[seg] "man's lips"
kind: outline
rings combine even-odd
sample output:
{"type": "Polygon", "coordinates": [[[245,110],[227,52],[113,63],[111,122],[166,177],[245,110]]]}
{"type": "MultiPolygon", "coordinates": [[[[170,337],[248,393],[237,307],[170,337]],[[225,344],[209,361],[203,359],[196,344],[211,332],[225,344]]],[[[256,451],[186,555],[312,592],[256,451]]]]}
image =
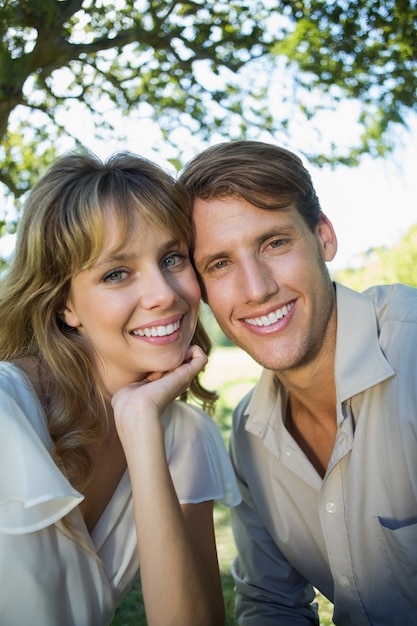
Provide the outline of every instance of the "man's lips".
{"type": "Polygon", "coordinates": [[[251,318],[245,318],[244,321],[249,324],[254,326],[261,327],[266,327],[270,326],[286,316],[290,312],[294,305],[293,301],[283,306],[270,313],[267,315],[263,315],[259,317],[251,318]]]}

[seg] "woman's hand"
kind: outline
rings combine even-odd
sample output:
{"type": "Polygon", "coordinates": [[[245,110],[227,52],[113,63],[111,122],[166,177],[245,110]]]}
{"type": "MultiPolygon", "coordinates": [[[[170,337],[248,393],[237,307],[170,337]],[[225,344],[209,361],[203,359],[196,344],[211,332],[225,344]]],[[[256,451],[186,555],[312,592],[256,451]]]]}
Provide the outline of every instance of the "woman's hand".
{"type": "Polygon", "coordinates": [[[112,404],[116,426],[121,438],[125,430],[129,431],[142,416],[149,418],[156,416],[160,417],[166,407],[187,389],[193,379],[204,367],[207,363],[207,358],[203,351],[197,346],[189,346],[183,362],[174,370],[167,372],[150,372],[142,381],[128,385],[118,390],[112,398],[112,404]]]}

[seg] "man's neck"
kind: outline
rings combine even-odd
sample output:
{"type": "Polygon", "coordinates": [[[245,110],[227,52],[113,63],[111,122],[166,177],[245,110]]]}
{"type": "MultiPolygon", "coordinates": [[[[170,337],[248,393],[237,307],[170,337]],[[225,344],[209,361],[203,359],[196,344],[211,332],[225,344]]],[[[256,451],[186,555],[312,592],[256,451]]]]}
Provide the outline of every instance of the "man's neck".
{"type": "Polygon", "coordinates": [[[277,373],[277,377],[288,392],[288,403],[286,419],[286,428],[304,452],[321,477],[324,476],[334,445],[337,430],[336,409],[336,390],[334,376],[334,348],[323,352],[313,362],[301,368],[295,370],[277,373]]]}

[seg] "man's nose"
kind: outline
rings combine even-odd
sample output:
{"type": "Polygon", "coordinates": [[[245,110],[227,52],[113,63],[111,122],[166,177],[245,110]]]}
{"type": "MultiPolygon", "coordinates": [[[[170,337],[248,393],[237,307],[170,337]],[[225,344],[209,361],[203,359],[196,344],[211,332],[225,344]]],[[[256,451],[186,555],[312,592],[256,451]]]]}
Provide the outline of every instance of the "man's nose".
{"type": "Polygon", "coordinates": [[[268,265],[257,258],[245,261],[241,268],[241,279],[239,287],[247,302],[256,302],[261,303],[266,301],[280,289],[273,273],[268,265]]]}

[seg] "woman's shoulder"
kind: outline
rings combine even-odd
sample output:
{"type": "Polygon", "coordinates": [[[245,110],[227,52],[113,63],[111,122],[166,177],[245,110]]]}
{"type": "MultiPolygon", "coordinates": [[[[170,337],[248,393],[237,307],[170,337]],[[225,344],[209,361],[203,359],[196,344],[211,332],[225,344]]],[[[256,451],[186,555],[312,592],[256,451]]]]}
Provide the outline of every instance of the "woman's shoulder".
{"type": "Polygon", "coordinates": [[[197,406],[176,400],[163,415],[163,421],[165,429],[165,443],[168,461],[171,473],[181,503],[194,503],[206,500],[219,500],[227,506],[235,506],[240,500],[235,478],[219,426],[211,417],[197,406]]]}
{"type": "Polygon", "coordinates": [[[34,393],[34,386],[32,383],[31,379],[26,370],[21,365],[21,360],[20,359],[13,361],[0,361],[0,389],[7,393],[19,392],[23,389],[30,393],[34,393]]]}
{"type": "Polygon", "coordinates": [[[30,379],[22,369],[13,363],[2,361],[0,365],[0,476],[7,476],[7,480],[0,482],[0,531],[9,534],[16,534],[34,531],[54,523],[78,504],[83,497],[74,490],[55,463],[51,455],[53,444],[48,430],[46,417],[30,379]]]}
{"type": "Polygon", "coordinates": [[[45,410],[45,394],[44,385],[42,381],[41,368],[38,357],[32,356],[26,356],[5,362],[0,362],[3,367],[0,370],[0,385],[2,380],[6,380],[9,384],[22,386],[25,392],[35,396],[45,410]]]}
{"type": "Polygon", "coordinates": [[[221,440],[221,435],[219,427],[211,416],[207,414],[204,410],[193,404],[177,400],[171,404],[163,414],[162,419],[166,431],[172,430],[178,433],[187,434],[187,438],[200,437],[207,437],[209,434],[217,439],[219,437],[221,440]]]}
{"type": "Polygon", "coordinates": [[[35,373],[35,363],[29,366],[29,361],[19,359],[15,361],[0,361],[0,411],[3,424],[12,419],[16,423],[16,416],[20,414],[22,423],[28,422],[45,444],[49,447],[50,439],[47,424],[47,419],[40,400],[37,389],[38,383],[37,379],[31,376],[31,371],[35,373]]]}

